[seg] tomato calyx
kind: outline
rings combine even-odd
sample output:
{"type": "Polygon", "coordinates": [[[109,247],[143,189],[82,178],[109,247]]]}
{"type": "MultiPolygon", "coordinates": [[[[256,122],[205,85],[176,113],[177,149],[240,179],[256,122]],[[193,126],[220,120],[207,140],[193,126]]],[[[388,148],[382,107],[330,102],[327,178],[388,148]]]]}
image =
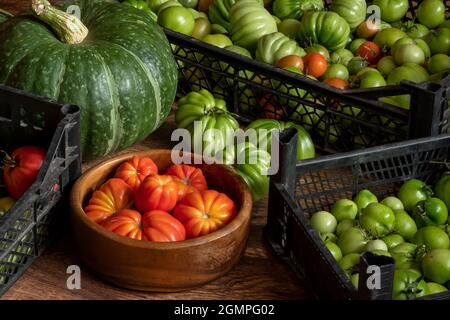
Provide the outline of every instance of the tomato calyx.
{"type": "Polygon", "coordinates": [[[401,291],[407,298],[407,300],[411,300],[416,298],[421,292],[422,294],[423,289],[419,288],[419,285],[423,278],[421,277],[414,281],[410,281],[406,282],[405,287],[405,289],[401,291]]]}
{"type": "Polygon", "coordinates": [[[15,158],[9,155],[6,151],[2,150],[0,150],[0,153],[4,154],[4,157],[1,163],[0,167],[1,169],[8,168],[13,168],[17,166],[18,164],[15,158]]]}

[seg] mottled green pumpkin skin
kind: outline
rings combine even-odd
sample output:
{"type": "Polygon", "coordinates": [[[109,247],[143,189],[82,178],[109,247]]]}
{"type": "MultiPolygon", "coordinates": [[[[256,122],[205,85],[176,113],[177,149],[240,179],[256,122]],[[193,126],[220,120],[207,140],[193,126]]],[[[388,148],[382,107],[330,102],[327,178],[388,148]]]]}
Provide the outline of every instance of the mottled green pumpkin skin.
{"type": "Polygon", "coordinates": [[[94,159],[130,146],[143,139],[159,127],[167,117],[176,94],[177,80],[177,68],[168,42],[162,31],[147,14],[135,8],[107,2],[93,2],[81,9],[81,19],[90,31],[87,37],[82,43],[72,45],[61,42],[48,25],[31,16],[20,16],[11,18],[0,25],[0,83],[14,87],[62,102],[81,106],[81,146],[83,159],[94,159]]]}

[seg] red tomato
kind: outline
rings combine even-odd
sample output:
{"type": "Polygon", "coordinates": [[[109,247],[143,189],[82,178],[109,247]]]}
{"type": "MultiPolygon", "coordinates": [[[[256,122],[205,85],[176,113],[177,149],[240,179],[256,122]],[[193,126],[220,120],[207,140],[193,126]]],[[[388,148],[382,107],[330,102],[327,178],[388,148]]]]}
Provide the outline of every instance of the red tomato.
{"type": "Polygon", "coordinates": [[[376,43],[371,41],[367,41],[360,46],[357,51],[357,55],[369,62],[369,64],[376,64],[378,61],[382,56],[382,52],[380,47],[376,43]]]}
{"type": "Polygon", "coordinates": [[[142,213],[154,210],[170,211],[174,208],[177,202],[179,189],[178,185],[173,176],[165,175],[154,175],[146,178],[142,183],[136,193],[135,200],[136,208],[142,213]]]}
{"type": "Polygon", "coordinates": [[[142,158],[135,156],[133,158],[125,162],[120,165],[116,172],[115,177],[124,180],[135,192],[147,176],[154,175],[158,175],[158,169],[156,165],[152,159],[146,157],[142,158]]]}
{"type": "Polygon", "coordinates": [[[292,67],[298,69],[298,70],[303,71],[304,67],[303,59],[299,56],[297,55],[289,55],[280,59],[276,64],[277,67],[282,68],[292,67]]]}
{"type": "Polygon", "coordinates": [[[141,240],[143,235],[141,227],[141,214],[134,210],[127,209],[123,209],[104,220],[100,223],[104,228],[119,235],[133,239],[141,240]]]}
{"type": "Polygon", "coordinates": [[[316,52],[312,52],[307,54],[307,55],[303,57],[304,66],[304,70],[306,74],[311,75],[317,78],[321,77],[326,71],[328,67],[328,64],[326,60],[320,53],[316,52]]]}
{"type": "Polygon", "coordinates": [[[41,148],[33,146],[24,146],[26,147],[21,147],[14,150],[11,155],[6,155],[3,161],[3,180],[8,192],[13,198],[18,199],[24,194],[35,181],[45,158],[46,151],[41,148]]]}
{"type": "Polygon", "coordinates": [[[234,202],[227,196],[214,190],[208,190],[204,191],[196,191],[185,196],[174,209],[173,216],[179,220],[184,226],[186,230],[186,238],[192,238],[208,234],[222,228],[232,220],[236,215],[236,208],[234,202]]]}
{"type": "Polygon", "coordinates": [[[348,83],[346,80],[339,78],[333,77],[335,78],[329,78],[323,81],[323,83],[325,83],[331,86],[342,90],[347,89],[349,84],[348,83]]]}
{"type": "Polygon", "coordinates": [[[287,113],[284,107],[276,103],[274,97],[269,95],[265,95],[264,97],[259,100],[259,103],[262,108],[261,115],[261,117],[271,119],[281,120],[285,118],[287,115],[287,113]]]}
{"type": "Polygon", "coordinates": [[[127,209],[131,207],[133,203],[133,191],[129,185],[122,180],[117,178],[112,178],[102,185],[98,190],[94,192],[87,206],[84,211],[89,218],[95,222],[99,223],[114,214],[124,209],[127,209]]]}
{"type": "Polygon", "coordinates": [[[207,183],[202,171],[198,168],[192,166],[186,165],[173,165],[166,171],[166,175],[174,176],[180,181],[179,190],[179,200],[185,195],[196,190],[202,191],[208,189],[207,183]]]}
{"type": "Polygon", "coordinates": [[[185,239],[186,232],[184,227],[182,223],[178,220],[165,211],[158,210],[154,210],[148,212],[143,215],[142,220],[144,236],[145,240],[159,242],[181,241],[185,239]]]}

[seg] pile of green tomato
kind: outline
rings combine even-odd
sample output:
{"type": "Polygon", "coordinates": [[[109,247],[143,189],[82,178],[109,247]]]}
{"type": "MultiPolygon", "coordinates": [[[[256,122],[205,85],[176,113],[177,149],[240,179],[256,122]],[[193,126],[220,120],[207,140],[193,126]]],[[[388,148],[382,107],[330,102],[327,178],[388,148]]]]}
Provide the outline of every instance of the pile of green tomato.
{"type": "MultiPolygon", "coordinates": [[[[397,84],[403,79],[418,83],[440,80],[450,68],[450,21],[446,19],[446,8],[444,0],[421,0],[415,12],[416,16],[414,20],[404,21],[410,9],[408,0],[334,0],[327,8],[322,0],[125,0],[125,4],[132,5],[149,13],[157,23],[166,28],[195,38],[212,45],[294,72],[302,74],[338,89],[357,88],[369,88],[397,84]],[[371,4],[380,8],[380,17],[376,20],[368,9],[371,4]]],[[[381,98],[384,102],[404,108],[410,108],[409,95],[381,98]]]]}
{"type": "Polygon", "coordinates": [[[423,181],[416,179],[406,181],[400,188],[396,196],[389,196],[379,201],[374,193],[366,189],[359,192],[353,199],[340,199],[332,205],[331,212],[321,211],[314,213],[310,219],[310,224],[319,234],[325,245],[351,280],[355,287],[358,288],[358,267],[360,260],[360,255],[364,252],[371,252],[377,255],[392,257],[395,262],[395,271],[392,298],[396,300],[406,300],[446,291],[450,288],[450,252],[449,248],[450,222],[449,214],[450,202],[450,173],[444,173],[435,186],[434,190],[423,181]]]}

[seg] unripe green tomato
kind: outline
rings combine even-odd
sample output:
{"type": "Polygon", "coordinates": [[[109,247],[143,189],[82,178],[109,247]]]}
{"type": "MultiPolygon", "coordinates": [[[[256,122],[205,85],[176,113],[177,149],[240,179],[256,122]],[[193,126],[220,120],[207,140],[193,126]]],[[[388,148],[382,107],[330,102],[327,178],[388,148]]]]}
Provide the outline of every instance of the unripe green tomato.
{"type": "Polygon", "coordinates": [[[340,249],[337,244],[329,241],[324,243],[326,244],[325,245],[328,249],[332,255],[335,259],[336,261],[340,261],[342,258],[342,253],[340,249]]]}
{"type": "Polygon", "coordinates": [[[385,198],[379,203],[381,203],[389,207],[393,210],[403,210],[404,208],[403,204],[399,198],[392,196],[390,196],[385,198]]]}
{"type": "Polygon", "coordinates": [[[195,27],[195,21],[193,17],[189,11],[185,8],[181,6],[172,6],[163,10],[158,16],[158,21],[157,19],[158,24],[164,27],[177,32],[185,34],[190,36],[193,32],[195,27]]]}
{"type": "Polygon", "coordinates": [[[320,211],[315,213],[314,213],[310,220],[310,223],[313,228],[318,232],[322,234],[329,233],[333,233],[336,229],[337,225],[337,221],[335,217],[331,213],[324,211],[320,211]]]}
{"type": "Polygon", "coordinates": [[[296,38],[297,33],[300,26],[300,21],[299,21],[295,19],[288,18],[288,19],[283,20],[276,26],[278,27],[278,31],[282,33],[290,38],[295,40],[296,38]]]}
{"type": "Polygon", "coordinates": [[[336,218],[339,223],[345,219],[355,219],[358,210],[357,206],[352,200],[348,199],[341,199],[334,203],[332,207],[331,212],[336,218]]]}
{"type": "Polygon", "coordinates": [[[338,225],[336,229],[336,234],[338,237],[347,230],[358,225],[358,221],[354,219],[344,219],[338,223],[338,225]]]}
{"type": "Polygon", "coordinates": [[[375,250],[387,251],[388,249],[387,245],[386,244],[383,240],[377,239],[376,240],[372,240],[367,243],[365,247],[365,251],[367,251],[371,252],[375,250]]]}
{"type": "Polygon", "coordinates": [[[438,73],[444,71],[450,70],[450,58],[448,55],[440,53],[441,54],[436,54],[431,57],[428,62],[428,70],[430,74],[433,74],[438,73]]]}

